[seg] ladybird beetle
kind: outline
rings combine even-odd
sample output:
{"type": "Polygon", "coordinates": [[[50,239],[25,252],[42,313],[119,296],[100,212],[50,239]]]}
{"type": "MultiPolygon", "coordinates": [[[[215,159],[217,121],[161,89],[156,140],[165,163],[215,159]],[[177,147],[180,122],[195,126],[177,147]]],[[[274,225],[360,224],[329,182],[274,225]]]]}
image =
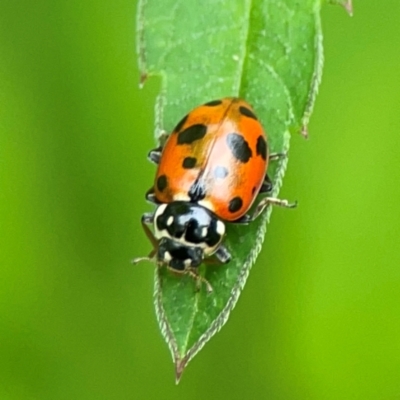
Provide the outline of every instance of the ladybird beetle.
{"type": "Polygon", "coordinates": [[[212,255],[221,263],[228,263],[232,257],[222,242],[225,234],[225,223],[234,223],[247,224],[259,216],[269,204],[292,208],[296,205],[273,197],[264,197],[257,205],[252,215],[246,214],[258,195],[272,191],[272,184],[266,173],[268,162],[286,155],[277,153],[270,154],[264,130],[250,105],[240,98],[226,98],[206,103],[192,110],[180,121],[166,140],[164,145],[151,151],[148,156],[149,160],[158,164],[154,185],[146,194],[147,200],[159,205],[154,213],[145,213],[142,217],[142,226],[154,247],[149,256],[133,259],[134,263],[144,260],[155,260],[159,266],[165,265],[169,269],[178,273],[191,275],[199,282],[205,282],[208,292],[213,290],[207,280],[198,274],[198,267],[212,255]],[[154,234],[150,229],[148,225],[154,225],[154,234]]]}

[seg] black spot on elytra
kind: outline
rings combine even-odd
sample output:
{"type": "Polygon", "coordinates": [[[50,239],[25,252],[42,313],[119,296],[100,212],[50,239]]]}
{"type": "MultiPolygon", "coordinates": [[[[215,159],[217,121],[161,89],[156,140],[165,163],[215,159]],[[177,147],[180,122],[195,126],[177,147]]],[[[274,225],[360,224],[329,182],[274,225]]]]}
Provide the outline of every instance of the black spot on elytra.
{"type": "Polygon", "coordinates": [[[222,101],[220,100],[213,100],[215,101],[211,101],[204,104],[206,106],[216,106],[222,104],[222,101]]]}
{"type": "Polygon", "coordinates": [[[237,133],[231,133],[227,135],[227,143],[235,158],[244,163],[248,162],[252,155],[252,152],[247,141],[245,140],[243,136],[237,133]]]}
{"type": "Polygon", "coordinates": [[[179,133],[186,121],[188,117],[188,115],[187,115],[183,117],[176,126],[174,130],[175,133],[179,133]]]}
{"type": "Polygon", "coordinates": [[[261,156],[264,160],[266,160],[267,152],[267,144],[265,139],[263,135],[260,135],[257,140],[256,148],[257,154],[261,156]]]}
{"type": "Polygon", "coordinates": [[[205,135],[207,131],[207,126],[202,124],[196,124],[191,126],[190,126],[179,133],[177,142],[179,145],[184,144],[190,144],[197,140],[202,139],[205,135]]]}
{"type": "Polygon", "coordinates": [[[242,197],[237,196],[237,197],[232,198],[229,203],[228,210],[232,213],[234,213],[238,211],[242,208],[243,202],[241,198],[242,197]]]}
{"type": "Polygon", "coordinates": [[[168,184],[166,175],[162,175],[157,178],[157,180],[156,185],[158,190],[161,192],[166,188],[168,184]]]}
{"type": "Polygon", "coordinates": [[[204,199],[206,195],[206,191],[204,183],[202,180],[196,180],[192,185],[189,190],[188,195],[189,196],[191,201],[193,202],[197,202],[204,199]]]}
{"type": "Polygon", "coordinates": [[[243,115],[250,118],[257,120],[257,118],[255,114],[248,108],[243,106],[242,106],[239,107],[239,112],[243,115]]]}
{"type": "Polygon", "coordinates": [[[252,195],[254,195],[256,191],[257,188],[254,186],[252,189],[252,195]]]}
{"type": "Polygon", "coordinates": [[[219,178],[221,179],[225,178],[228,174],[228,169],[225,167],[221,166],[217,166],[214,170],[213,173],[215,178],[219,178]]]}
{"type": "Polygon", "coordinates": [[[186,157],[183,161],[182,163],[182,167],[185,169],[190,169],[196,166],[197,159],[193,157],[186,157]]]}

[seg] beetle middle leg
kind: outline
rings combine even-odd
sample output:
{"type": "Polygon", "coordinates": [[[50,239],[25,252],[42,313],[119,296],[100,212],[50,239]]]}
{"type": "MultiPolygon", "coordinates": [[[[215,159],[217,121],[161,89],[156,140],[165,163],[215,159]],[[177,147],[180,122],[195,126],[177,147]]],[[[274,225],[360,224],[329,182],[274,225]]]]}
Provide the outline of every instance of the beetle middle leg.
{"type": "Polygon", "coordinates": [[[267,206],[271,205],[278,206],[286,208],[293,208],[297,207],[297,202],[291,203],[287,200],[277,198],[273,197],[266,197],[260,200],[255,209],[252,215],[246,214],[238,219],[231,222],[238,224],[248,224],[253,221],[264,211],[267,206]]]}

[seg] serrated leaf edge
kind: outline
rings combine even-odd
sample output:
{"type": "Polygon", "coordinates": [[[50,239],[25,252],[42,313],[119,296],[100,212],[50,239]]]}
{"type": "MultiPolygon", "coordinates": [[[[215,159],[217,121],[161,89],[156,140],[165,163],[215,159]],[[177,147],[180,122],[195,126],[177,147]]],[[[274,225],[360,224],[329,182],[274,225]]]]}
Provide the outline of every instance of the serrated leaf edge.
{"type": "Polygon", "coordinates": [[[146,58],[144,42],[144,24],[143,11],[146,4],[148,0],[139,0],[137,4],[136,21],[136,33],[137,37],[136,44],[136,52],[138,56],[138,62],[140,77],[140,87],[142,87],[147,77],[146,58]]]}
{"type": "Polygon", "coordinates": [[[314,11],[316,32],[315,43],[316,58],[314,66],[314,70],[309,91],[309,94],[307,99],[305,109],[301,121],[301,132],[303,136],[308,137],[307,129],[309,122],[314,106],[316,97],[318,93],[320,84],[322,79],[323,65],[324,61],[323,48],[323,41],[322,26],[320,14],[320,6],[318,3],[314,11]]]}

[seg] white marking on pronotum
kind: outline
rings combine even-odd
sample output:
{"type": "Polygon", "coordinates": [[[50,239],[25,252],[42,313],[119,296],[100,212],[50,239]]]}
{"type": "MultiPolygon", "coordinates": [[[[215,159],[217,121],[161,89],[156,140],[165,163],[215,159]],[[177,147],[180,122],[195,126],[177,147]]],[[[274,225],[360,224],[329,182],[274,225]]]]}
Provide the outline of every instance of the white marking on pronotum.
{"type": "Polygon", "coordinates": [[[163,236],[164,236],[160,230],[158,229],[157,224],[156,222],[158,217],[163,214],[167,206],[167,204],[161,204],[157,209],[154,216],[154,226],[155,236],[158,240],[159,239],[163,236]]]}
{"type": "Polygon", "coordinates": [[[167,226],[169,226],[173,224],[174,218],[175,217],[171,216],[167,219],[166,225],[167,223],[167,226]]]}
{"type": "Polygon", "coordinates": [[[208,232],[208,228],[207,227],[203,227],[201,232],[201,236],[203,237],[207,237],[206,236],[208,232]]]}
{"type": "Polygon", "coordinates": [[[223,236],[225,232],[225,225],[222,221],[218,220],[216,226],[216,232],[221,236],[223,236]]]}
{"type": "Polygon", "coordinates": [[[160,214],[161,216],[164,212],[167,206],[167,204],[161,204],[157,209],[155,215],[155,220],[160,214]]]}

